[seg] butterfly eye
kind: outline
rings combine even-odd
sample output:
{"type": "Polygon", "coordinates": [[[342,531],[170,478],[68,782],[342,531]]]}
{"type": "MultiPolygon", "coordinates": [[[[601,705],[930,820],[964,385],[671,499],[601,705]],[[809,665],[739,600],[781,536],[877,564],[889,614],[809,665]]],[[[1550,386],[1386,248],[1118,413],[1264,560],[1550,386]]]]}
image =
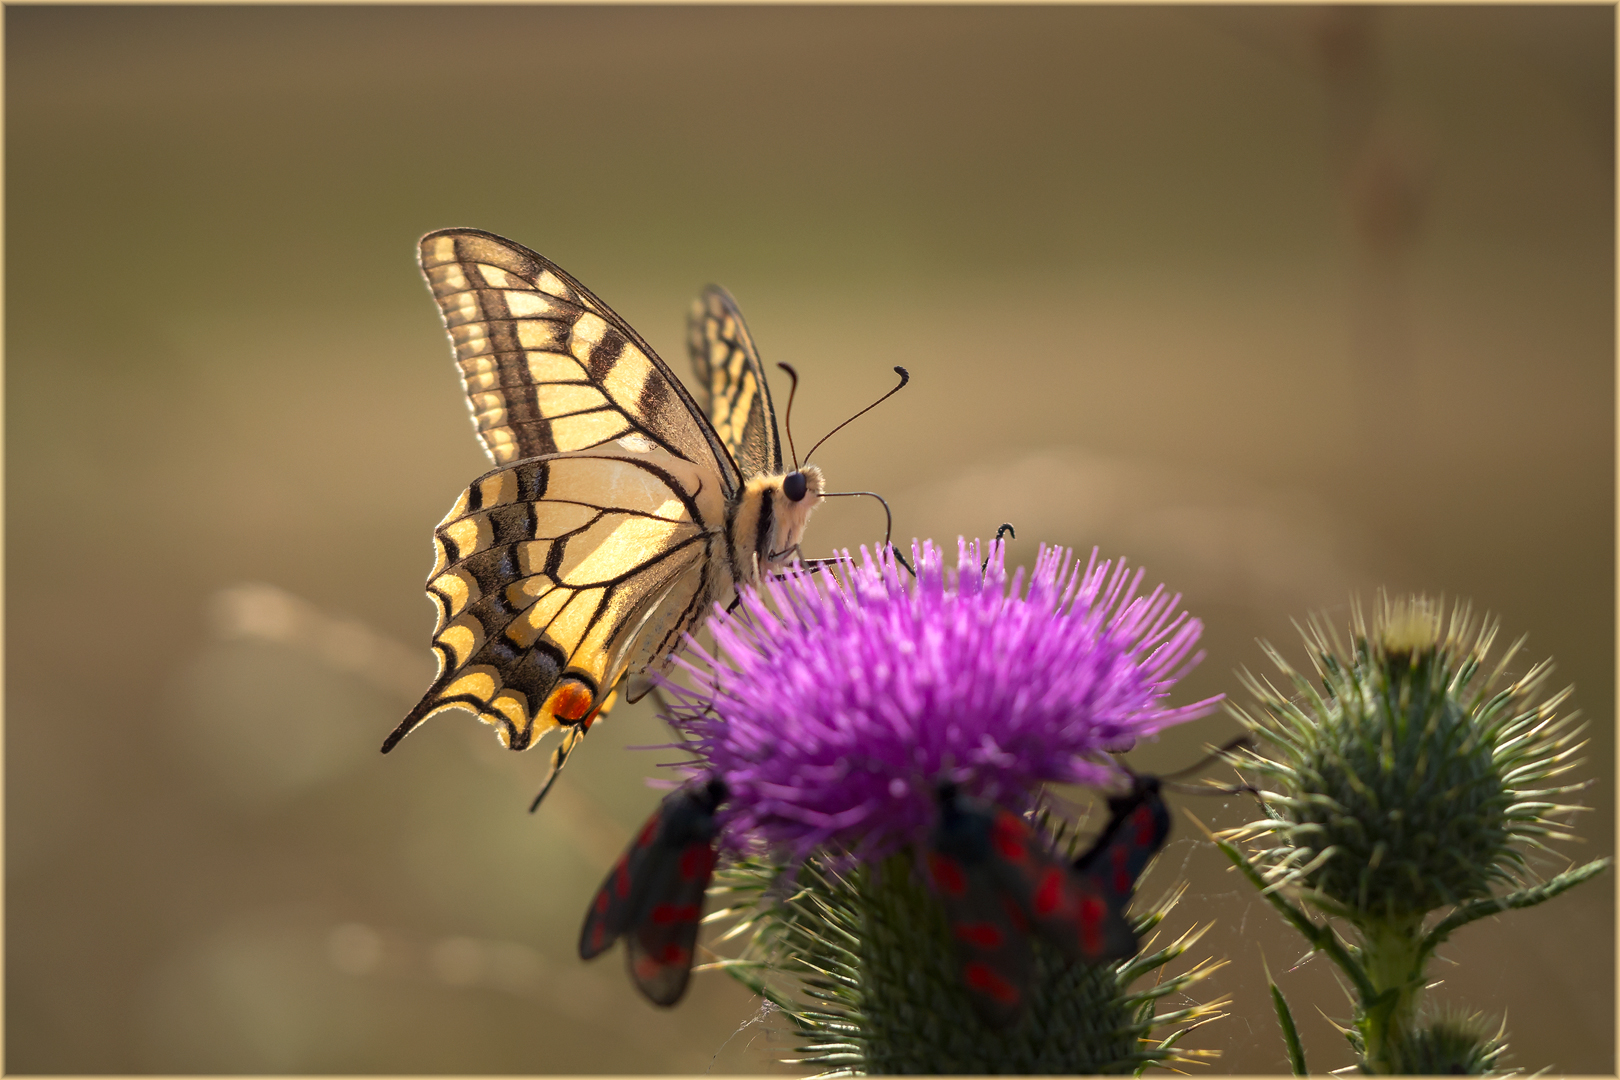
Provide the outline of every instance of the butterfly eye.
{"type": "Polygon", "coordinates": [[[783,481],[783,491],[789,500],[796,502],[801,501],[807,494],[807,479],[803,472],[795,471],[786,476],[783,481]]]}

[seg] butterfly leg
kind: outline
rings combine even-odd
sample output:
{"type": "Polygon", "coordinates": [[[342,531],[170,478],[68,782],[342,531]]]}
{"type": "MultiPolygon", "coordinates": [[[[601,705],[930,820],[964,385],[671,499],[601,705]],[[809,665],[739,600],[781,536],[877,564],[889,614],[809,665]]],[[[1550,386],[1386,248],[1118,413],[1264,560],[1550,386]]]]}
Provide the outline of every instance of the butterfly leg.
{"type": "Polygon", "coordinates": [[[917,575],[915,570],[899,549],[891,544],[889,548],[897,562],[909,572],[915,580],[917,575]]]}
{"type": "Polygon", "coordinates": [[[571,754],[584,737],[587,729],[586,725],[580,724],[565,728],[560,743],[554,751],[551,759],[550,770],[539,792],[532,802],[528,812],[534,813],[551,789],[571,754]]]}

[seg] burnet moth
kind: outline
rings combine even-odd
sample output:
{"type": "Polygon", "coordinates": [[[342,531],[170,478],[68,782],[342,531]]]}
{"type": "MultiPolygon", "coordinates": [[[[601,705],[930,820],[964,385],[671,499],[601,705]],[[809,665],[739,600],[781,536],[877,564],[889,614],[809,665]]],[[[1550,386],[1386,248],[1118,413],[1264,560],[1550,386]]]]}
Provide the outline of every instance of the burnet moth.
{"type": "Polygon", "coordinates": [[[948,781],[939,788],[940,817],[927,863],[956,945],[961,977],[978,1014],[989,1027],[1002,1028],[1014,1023],[1023,1010],[1034,971],[1029,936],[1034,932],[1071,960],[1095,964],[1128,958],[1136,951],[1136,936],[1124,916],[1124,905],[1114,902],[1100,884],[1055,858],[1034,828],[1013,812],[960,794],[948,781]]]}
{"type": "MultiPolygon", "coordinates": [[[[961,795],[953,782],[939,786],[940,818],[927,863],[957,948],[962,980],[982,1020],[994,1029],[1008,1026],[1020,1016],[1034,973],[1028,937],[1033,931],[1072,961],[1096,964],[1130,958],[1137,950],[1137,937],[1125,915],[1139,877],[1168,838],[1172,822],[1160,790],[1168,778],[1131,774],[1131,788],[1123,795],[1108,798],[1109,819],[1095,841],[1069,865],[1056,858],[1033,826],[1008,810],[961,795]]],[[[1240,738],[1210,756],[1215,757],[1247,742],[1240,738]]],[[[1209,789],[1230,794],[1242,789],[1209,789]]]]}
{"type": "Polygon", "coordinates": [[[580,935],[579,956],[590,960],[624,936],[631,979],[648,999],[661,1006],[673,1006],[685,992],[692,966],[704,896],[716,861],[716,810],[728,793],[724,782],[714,777],[703,784],[680,789],[666,797],[606,878],[588,910],[580,935]]]}

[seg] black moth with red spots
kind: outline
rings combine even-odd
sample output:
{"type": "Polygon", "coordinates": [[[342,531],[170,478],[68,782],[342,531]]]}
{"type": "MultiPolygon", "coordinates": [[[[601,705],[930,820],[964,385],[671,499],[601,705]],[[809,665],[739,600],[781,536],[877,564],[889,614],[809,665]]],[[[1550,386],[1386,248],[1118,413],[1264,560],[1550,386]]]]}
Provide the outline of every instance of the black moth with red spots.
{"type": "Polygon", "coordinates": [[[715,863],[716,809],[728,794],[724,783],[715,777],[701,786],[684,788],[667,796],[607,877],[590,906],[581,931],[579,955],[587,960],[606,950],[622,935],[626,939],[628,967],[634,984],[655,1004],[671,1007],[685,992],[692,965],[704,897],[715,863]]]}
{"type": "Polygon", "coordinates": [[[1080,873],[1052,855],[1044,839],[1021,817],[988,803],[962,796],[950,782],[940,786],[940,820],[928,858],[929,871],[957,947],[962,981],[980,1018],[993,1029],[1009,1026],[1022,1014],[1035,969],[1029,939],[1033,932],[1073,962],[1096,964],[1129,958],[1136,952],[1136,936],[1123,915],[1130,891],[1123,900],[1091,873],[1080,873]]]}

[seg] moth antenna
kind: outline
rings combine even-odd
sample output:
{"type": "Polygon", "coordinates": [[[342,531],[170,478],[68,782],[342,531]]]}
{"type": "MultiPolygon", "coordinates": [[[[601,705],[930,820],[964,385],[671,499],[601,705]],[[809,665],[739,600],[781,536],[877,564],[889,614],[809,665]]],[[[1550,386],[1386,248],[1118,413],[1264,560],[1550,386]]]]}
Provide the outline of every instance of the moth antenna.
{"type": "Polygon", "coordinates": [[[813,446],[806,456],[806,463],[812,458],[816,450],[832,435],[852,421],[875,407],[907,385],[909,381],[909,373],[904,367],[896,366],[892,369],[900,375],[900,382],[887,393],[837,426],[813,446]]]}
{"type": "Polygon", "coordinates": [[[799,464],[791,433],[791,414],[798,383],[798,376],[795,369],[787,363],[779,362],[777,366],[788,374],[791,380],[790,394],[784,420],[784,428],[793,458],[794,470],[798,472],[799,464]]]}
{"type": "Polygon", "coordinates": [[[1247,794],[1261,795],[1260,789],[1246,783],[1232,786],[1222,785],[1211,782],[1204,785],[1195,785],[1161,780],[1161,786],[1170,790],[1186,794],[1201,795],[1224,794],[1222,795],[1247,794]]]}
{"type": "Polygon", "coordinates": [[[1219,758],[1223,755],[1241,747],[1246,748],[1252,745],[1250,736],[1246,734],[1237,737],[1213,751],[1192,765],[1172,773],[1161,775],[1160,780],[1171,780],[1206,767],[1211,762],[1219,758]]]}

